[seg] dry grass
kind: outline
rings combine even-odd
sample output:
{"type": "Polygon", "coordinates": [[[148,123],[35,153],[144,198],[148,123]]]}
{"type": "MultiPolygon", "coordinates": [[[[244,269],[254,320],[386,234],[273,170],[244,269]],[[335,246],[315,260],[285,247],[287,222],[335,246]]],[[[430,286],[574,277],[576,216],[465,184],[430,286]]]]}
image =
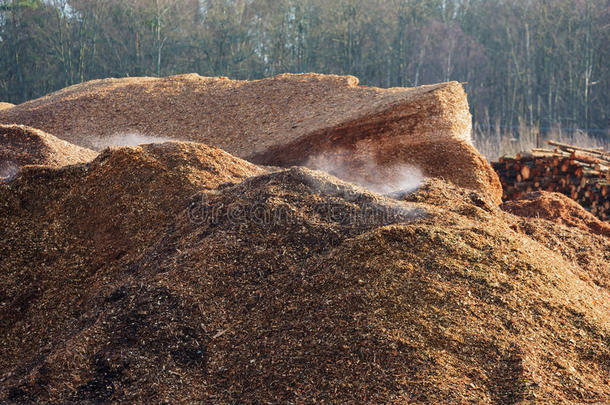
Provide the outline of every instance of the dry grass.
{"type": "Polygon", "coordinates": [[[495,132],[475,130],[473,138],[475,146],[489,161],[497,161],[500,156],[516,156],[516,154],[529,151],[533,148],[542,147],[546,147],[546,140],[554,140],[563,143],[589,148],[602,148],[607,151],[610,151],[610,138],[607,134],[601,137],[592,136],[582,131],[573,131],[567,132],[563,131],[559,128],[549,131],[537,139],[536,132],[524,127],[517,135],[511,132],[495,132]]]}

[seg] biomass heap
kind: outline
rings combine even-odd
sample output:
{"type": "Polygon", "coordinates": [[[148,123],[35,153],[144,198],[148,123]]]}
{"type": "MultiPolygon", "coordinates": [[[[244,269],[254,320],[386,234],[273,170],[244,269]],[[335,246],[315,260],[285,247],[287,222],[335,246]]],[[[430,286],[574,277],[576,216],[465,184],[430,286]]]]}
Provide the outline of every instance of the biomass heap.
{"type": "Polygon", "coordinates": [[[502,190],[496,172],[469,142],[470,120],[464,92],[457,83],[413,89],[376,90],[355,85],[355,80],[305,75],[251,82],[232,82],[194,77],[100,81],[89,85],[105,91],[87,92],[80,85],[0,113],[0,162],[11,162],[11,173],[0,184],[0,404],[269,403],[393,404],[404,403],[610,403],[608,363],[610,356],[610,227],[561,194],[542,192],[499,206],[502,190]],[[416,165],[427,178],[416,192],[400,190],[384,195],[299,165],[317,156],[346,164],[345,178],[370,170],[384,182],[387,166],[416,165]],[[61,137],[84,142],[93,134],[102,137],[156,120],[161,113],[167,119],[143,134],[172,138],[191,133],[193,141],[106,148],[99,153],[70,143],[61,137]],[[151,104],[172,101],[158,111],[151,104]]]}
{"type": "Polygon", "coordinates": [[[460,83],[452,82],[409,88],[383,89],[359,85],[357,77],[313,74],[287,74],[261,80],[245,81],[206,77],[190,74],[160,78],[147,77],[97,80],[76,85],[0,112],[0,123],[29,125],[84,148],[99,149],[99,145],[118,145],[112,140],[132,134],[203,143],[220,148],[233,155],[257,164],[285,167],[302,166],[326,171],[344,180],[381,188],[393,180],[394,168],[406,165],[416,167],[426,177],[441,178],[459,186],[483,192],[500,205],[502,190],[496,174],[471,143],[471,119],[466,94],[460,83]]]}
{"type": "Polygon", "coordinates": [[[603,220],[610,220],[610,154],[600,149],[591,149],[568,145],[548,140],[549,145],[556,149],[534,149],[526,154],[519,154],[514,158],[503,157],[496,163],[492,164],[499,176],[504,190],[503,200],[517,200],[525,194],[535,191],[542,191],[559,192],[578,202],[590,212],[603,220]]]}
{"type": "Polygon", "coordinates": [[[87,162],[98,156],[95,151],[77,146],[37,129],[21,125],[8,125],[0,124],[0,181],[10,179],[15,176],[21,168],[31,165],[42,165],[57,168],[64,166],[87,162]]]}

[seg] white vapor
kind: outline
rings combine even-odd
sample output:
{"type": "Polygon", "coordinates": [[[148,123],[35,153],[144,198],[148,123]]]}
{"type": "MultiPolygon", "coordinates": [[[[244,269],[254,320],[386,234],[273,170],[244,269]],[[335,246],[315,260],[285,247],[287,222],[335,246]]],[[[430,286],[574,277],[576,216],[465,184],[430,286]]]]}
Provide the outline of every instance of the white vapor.
{"type": "Polygon", "coordinates": [[[129,132],[127,133],[117,133],[109,137],[91,139],[92,146],[97,149],[103,149],[112,146],[137,146],[142,144],[157,143],[162,143],[174,140],[176,139],[145,135],[135,132],[129,132]]]}
{"type": "Polygon", "coordinates": [[[19,170],[18,166],[14,163],[10,161],[6,161],[4,162],[0,162],[0,181],[11,181],[17,174],[19,170]]]}
{"type": "Polygon", "coordinates": [[[392,165],[379,165],[370,157],[363,157],[362,154],[353,155],[355,163],[348,164],[345,158],[349,158],[350,154],[342,153],[334,156],[323,154],[309,159],[305,166],[314,169],[324,171],[345,181],[352,182],[369,190],[381,194],[387,194],[399,192],[404,193],[410,193],[416,191],[423,183],[425,178],[420,169],[414,166],[404,163],[400,163],[392,165]]]}

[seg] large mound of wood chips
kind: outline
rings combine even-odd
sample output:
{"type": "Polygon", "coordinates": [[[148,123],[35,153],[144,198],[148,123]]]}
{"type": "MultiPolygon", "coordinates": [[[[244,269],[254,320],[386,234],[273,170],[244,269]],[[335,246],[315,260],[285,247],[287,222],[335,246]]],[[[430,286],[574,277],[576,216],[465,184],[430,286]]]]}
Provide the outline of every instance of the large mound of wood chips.
{"type": "Polygon", "coordinates": [[[135,133],[149,136],[203,142],[255,163],[280,166],[302,165],[317,168],[316,162],[332,159],[335,167],[340,167],[332,173],[349,181],[356,181],[365,176],[367,184],[384,184],[391,169],[404,164],[414,165],[427,176],[443,178],[459,186],[473,189],[489,194],[499,205],[502,192],[497,175],[470,143],[471,118],[465,94],[461,85],[455,82],[411,88],[380,89],[358,85],[356,77],[312,74],[284,75],[258,81],[239,81],[188,74],[163,78],[131,78],[98,80],[77,85],[0,112],[0,122],[30,125],[81,146],[94,148],[106,139],[117,139],[116,135],[135,133]]]}
{"type": "Polygon", "coordinates": [[[96,151],[77,146],[36,129],[18,125],[0,125],[0,179],[14,176],[19,168],[28,165],[44,165],[56,167],[79,163],[87,162],[98,156],[96,151]]]}
{"type": "Polygon", "coordinates": [[[11,108],[15,105],[10,103],[4,102],[0,102],[0,110],[9,109],[7,108],[11,108]]]}
{"type": "Polygon", "coordinates": [[[268,170],[212,148],[187,142],[108,149],[90,163],[59,168],[26,167],[15,180],[0,185],[0,386],[1,403],[513,403],[606,403],[610,401],[610,283],[610,239],[569,224],[520,217],[501,211],[487,194],[431,179],[416,194],[381,196],[322,173],[303,168],[268,170]]]}

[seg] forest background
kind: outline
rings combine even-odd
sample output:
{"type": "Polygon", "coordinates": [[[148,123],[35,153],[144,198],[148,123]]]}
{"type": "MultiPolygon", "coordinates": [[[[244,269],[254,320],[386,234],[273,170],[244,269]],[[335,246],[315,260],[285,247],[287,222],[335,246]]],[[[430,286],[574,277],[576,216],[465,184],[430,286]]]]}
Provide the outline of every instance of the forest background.
{"type": "Polygon", "coordinates": [[[208,76],[227,76],[234,79],[257,79],[287,72],[312,72],[356,75],[362,84],[381,87],[414,86],[451,80],[464,82],[473,116],[475,144],[490,159],[540,145],[546,137],[588,146],[610,146],[609,116],[610,94],[610,0],[180,0],[0,0],[0,101],[20,103],[76,83],[99,78],[137,76],[161,76],[194,72],[208,76]]]}

